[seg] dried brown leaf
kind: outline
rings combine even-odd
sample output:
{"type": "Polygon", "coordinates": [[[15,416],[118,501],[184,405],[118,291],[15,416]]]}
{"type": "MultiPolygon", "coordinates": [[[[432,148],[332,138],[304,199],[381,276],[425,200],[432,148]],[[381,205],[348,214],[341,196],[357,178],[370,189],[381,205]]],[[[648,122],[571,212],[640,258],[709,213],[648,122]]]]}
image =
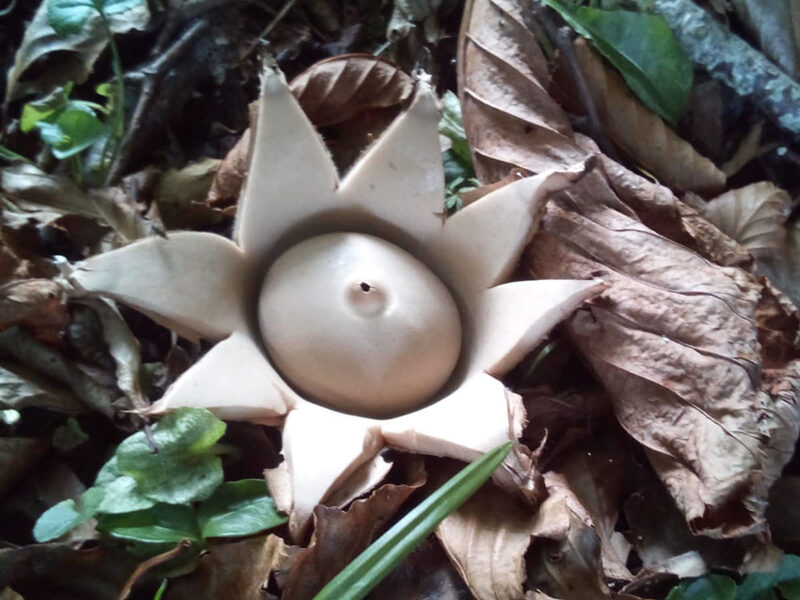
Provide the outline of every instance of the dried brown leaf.
{"type": "Polygon", "coordinates": [[[232,543],[220,543],[211,545],[208,553],[201,558],[196,570],[187,575],[170,581],[167,597],[171,600],[195,600],[199,598],[229,598],[239,600],[262,600],[266,597],[263,592],[273,571],[284,566],[288,558],[283,539],[273,534],[259,536],[232,543]]]}
{"type": "Polygon", "coordinates": [[[0,441],[0,497],[4,494],[37,463],[47,449],[49,444],[39,439],[18,437],[2,437],[0,441]]]}
{"type": "Polygon", "coordinates": [[[592,436],[576,446],[574,450],[553,465],[553,469],[562,474],[571,492],[589,514],[601,547],[601,562],[605,576],[616,580],[629,581],[634,578],[626,566],[630,545],[621,533],[615,530],[622,498],[630,481],[636,474],[636,465],[630,459],[630,453],[626,447],[621,432],[615,430],[602,432],[595,431],[592,436]]]}
{"type": "Polygon", "coordinates": [[[72,544],[62,543],[36,544],[15,548],[0,549],[0,588],[10,587],[27,599],[56,597],[60,600],[118,600],[118,595],[128,577],[135,569],[139,560],[122,546],[108,545],[98,546],[85,550],[76,550],[72,544]]]}
{"type": "Polygon", "coordinates": [[[400,105],[412,95],[414,85],[413,79],[392,62],[371,55],[359,54],[347,54],[320,61],[293,79],[290,87],[306,114],[316,127],[324,127],[350,121],[361,113],[372,109],[387,108],[400,105]]]}
{"type": "Polygon", "coordinates": [[[791,393],[798,385],[796,362],[782,365],[780,370],[765,372],[763,366],[756,315],[763,289],[753,277],[738,269],[719,267],[646,227],[629,207],[622,203],[599,173],[594,172],[549,206],[541,230],[526,256],[532,275],[538,278],[568,278],[601,277],[611,285],[602,297],[568,321],[567,331],[608,392],[623,428],[646,448],[648,457],[695,532],[724,537],[765,531],[764,511],[767,491],[790,456],[798,433],[798,407],[791,393]],[[767,375],[777,383],[767,385],[767,375]]]}
{"type": "Polygon", "coordinates": [[[437,528],[436,533],[454,564],[478,600],[523,600],[523,584],[526,578],[524,556],[530,544],[534,512],[489,482],[459,509],[447,517],[437,528]]]}
{"type": "Polygon", "coordinates": [[[70,391],[51,382],[28,369],[5,361],[0,361],[0,408],[10,408],[20,410],[29,407],[37,407],[62,413],[73,414],[84,412],[86,408],[70,391]]]}
{"type": "Polygon", "coordinates": [[[588,155],[574,143],[568,116],[548,94],[549,78],[547,64],[536,39],[524,24],[523,16],[529,9],[523,0],[474,0],[466,6],[459,41],[458,71],[459,91],[465,128],[472,152],[477,175],[484,184],[499,180],[514,166],[537,173],[550,168],[565,168],[583,160],[588,155]]]}
{"type": "Polygon", "coordinates": [[[786,236],[785,221],[790,209],[791,199],[788,193],[767,181],[750,184],[742,188],[730,190],[709,201],[702,211],[703,215],[720,230],[746,248],[755,256],[760,257],[780,252],[785,246],[786,236]]]}
{"type": "MultiPolygon", "coordinates": [[[[362,149],[384,129],[399,112],[404,102],[410,98],[414,87],[413,79],[392,62],[375,56],[359,54],[347,54],[319,61],[291,81],[290,88],[311,121],[321,132],[328,143],[335,162],[342,171],[355,160],[362,149]]],[[[210,207],[221,208],[235,204],[249,165],[250,133],[248,128],[222,162],[214,178],[206,202],[210,207]]],[[[251,105],[251,123],[258,115],[251,105]]]]}
{"type": "Polygon", "coordinates": [[[60,339],[68,320],[66,309],[66,293],[63,287],[56,282],[46,279],[24,279],[10,282],[0,286],[0,330],[15,324],[20,324],[40,338],[54,342],[60,339]]]}
{"type": "Polygon", "coordinates": [[[153,225],[160,226],[159,223],[152,224],[142,216],[140,209],[136,202],[119,187],[98,189],[85,192],[64,176],[47,174],[34,165],[20,164],[0,169],[0,189],[12,198],[48,207],[60,215],[79,215],[99,220],[104,224],[110,226],[124,242],[144,237],[153,233],[153,225]]]}
{"type": "MultiPolygon", "coordinates": [[[[623,203],[632,211],[644,225],[660,234],[693,250],[706,258],[724,266],[737,266],[748,267],[752,261],[750,253],[711,224],[691,205],[678,199],[668,188],[650,181],[632,172],[604,155],[599,155],[599,162],[611,188],[623,203]]],[[[581,145],[598,153],[596,145],[586,137],[579,136],[581,145]]],[[[704,201],[698,198],[699,206],[704,201]]]]}
{"type": "Polygon", "coordinates": [[[224,217],[221,212],[204,203],[222,161],[218,159],[206,158],[188,165],[180,169],[171,169],[159,175],[153,191],[153,199],[157,205],[165,226],[169,229],[188,229],[209,226],[220,222],[224,217]]]}
{"type": "Polygon", "coordinates": [[[591,525],[591,518],[570,489],[563,476],[549,471],[545,476],[549,497],[540,507],[535,519],[532,534],[537,537],[528,555],[527,566],[529,587],[549,595],[572,600],[594,600],[611,597],[609,591],[604,582],[602,572],[600,542],[591,525]]]}
{"type": "Polygon", "coordinates": [[[367,598],[371,600],[408,600],[413,599],[458,600],[473,600],[474,596],[470,592],[463,580],[456,571],[435,537],[431,536],[418,545],[405,560],[389,573],[367,598]]]}
{"type": "Polygon", "coordinates": [[[314,511],[315,528],[310,545],[297,553],[283,585],[282,600],[305,600],[312,597],[375,539],[404,502],[414,491],[425,483],[426,475],[421,461],[418,457],[408,464],[407,484],[385,484],[373,492],[368,498],[357,500],[346,510],[322,506],[316,507],[314,511]]]}
{"type": "Polygon", "coordinates": [[[578,38],[574,44],[576,55],[600,120],[613,141],[629,156],[666,185],[678,191],[694,191],[700,193],[714,193],[724,188],[726,177],[710,160],[700,155],[690,144],[679,137],[656,115],[644,106],[631,92],[620,75],[605,65],[602,59],[583,38],[578,38]]]}

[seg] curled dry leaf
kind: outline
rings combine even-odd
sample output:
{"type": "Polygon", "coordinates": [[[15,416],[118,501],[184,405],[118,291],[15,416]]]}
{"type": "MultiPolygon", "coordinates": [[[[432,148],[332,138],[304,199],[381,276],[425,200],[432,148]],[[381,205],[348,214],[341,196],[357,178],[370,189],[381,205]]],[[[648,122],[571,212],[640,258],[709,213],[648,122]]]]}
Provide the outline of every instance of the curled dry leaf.
{"type": "MultiPolygon", "coordinates": [[[[296,77],[290,84],[290,89],[315,127],[336,129],[323,132],[329,143],[335,161],[339,167],[353,162],[361,148],[369,144],[398,113],[402,104],[410,98],[414,88],[413,79],[390,61],[369,55],[347,54],[320,61],[296,77]]],[[[222,162],[213,181],[207,200],[209,206],[218,207],[227,206],[236,201],[249,164],[250,134],[249,128],[222,162]]],[[[255,122],[258,113],[251,112],[251,122],[255,122]]]]}
{"type": "Polygon", "coordinates": [[[490,482],[486,484],[460,508],[449,516],[438,526],[436,533],[454,564],[474,595],[479,600],[521,600],[523,596],[523,584],[526,578],[524,556],[530,546],[534,513],[530,508],[520,504],[513,498],[490,482]]]}
{"type": "Polygon", "coordinates": [[[771,293],[751,276],[739,269],[719,267],[646,227],[616,195],[600,173],[595,171],[549,205],[540,231],[526,255],[531,274],[536,278],[600,277],[612,285],[588,310],[579,311],[567,324],[568,333],[610,395],[617,418],[630,435],[645,447],[648,457],[694,531],[709,536],[728,537],[766,531],[764,514],[768,489],[792,453],[798,432],[798,406],[793,394],[800,386],[797,360],[767,371],[763,367],[757,316],[758,307],[771,293]]]}
{"type": "Polygon", "coordinates": [[[79,215],[99,220],[104,224],[110,226],[124,242],[152,235],[153,225],[145,220],[135,202],[119,187],[99,189],[85,192],[66,177],[46,173],[34,165],[20,164],[0,169],[0,189],[12,198],[49,207],[55,212],[62,215],[79,215]]]}
{"type": "Polygon", "coordinates": [[[713,162],[699,154],[690,144],[679,137],[655,114],[643,105],[631,92],[620,75],[605,65],[602,58],[580,37],[573,46],[591,97],[603,126],[615,143],[636,163],[641,165],[669,187],[682,192],[715,193],[724,187],[726,176],[713,162]]]}
{"type": "Polygon", "coordinates": [[[0,361],[0,408],[21,410],[27,407],[37,407],[61,413],[72,414],[83,412],[86,408],[68,389],[55,385],[45,378],[23,367],[4,361],[0,361]]]}
{"type": "MultiPolygon", "coordinates": [[[[84,82],[92,70],[94,63],[108,44],[108,39],[103,20],[97,12],[91,11],[83,28],[79,33],[60,35],[48,24],[48,2],[41,2],[31,23],[26,26],[22,42],[15,56],[14,64],[8,71],[6,85],[5,104],[27,93],[46,93],[56,86],[71,81],[78,84],[84,82]],[[23,78],[29,68],[45,59],[49,61],[48,69],[36,69],[38,76],[27,80],[23,78]]],[[[124,12],[107,16],[107,27],[115,34],[125,33],[134,29],[144,29],[149,22],[150,14],[147,2],[141,2],[124,12]]]]}
{"type": "Polygon", "coordinates": [[[324,127],[348,121],[368,110],[395,107],[409,99],[413,91],[413,80],[396,65],[387,60],[364,54],[350,54],[331,58],[318,62],[295,78],[290,85],[291,91],[300,103],[305,113],[316,127],[324,127]]]}
{"type": "Polygon", "coordinates": [[[701,213],[723,232],[746,248],[755,256],[775,254],[783,249],[786,239],[786,229],[784,224],[790,208],[791,198],[787,193],[770,182],[758,182],[742,188],[730,190],[709,201],[701,213]]]}
{"type": "Polygon", "coordinates": [[[314,532],[309,546],[297,552],[293,559],[293,564],[283,584],[282,600],[304,600],[311,598],[370,544],[385,527],[405,500],[427,480],[421,458],[417,457],[408,463],[407,484],[386,484],[377,489],[367,498],[356,501],[346,510],[318,505],[314,511],[314,532]]]}
{"type": "MultiPolygon", "coordinates": [[[[689,203],[680,201],[668,188],[650,181],[630,171],[604,155],[599,155],[599,162],[611,188],[644,225],[667,238],[683,245],[718,264],[725,266],[740,266],[746,269],[752,262],[752,258],[746,249],[721,232],[700,214],[699,210],[689,203]]],[[[597,153],[597,147],[589,138],[578,136],[579,144],[597,153]]],[[[697,206],[702,206],[703,200],[697,197],[697,206]]],[[[687,193],[685,197],[691,197],[692,193],[687,193]]]]}
{"type": "Polygon", "coordinates": [[[574,143],[572,129],[567,115],[548,94],[549,78],[547,64],[536,39],[524,24],[523,15],[529,9],[523,0],[474,0],[466,6],[459,41],[458,71],[459,91],[465,127],[478,177],[484,184],[499,180],[514,166],[537,174],[549,168],[562,168],[582,161],[588,154],[574,143]]]}
{"type": "Polygon", "coordinates": [[[213,544],[207,553],[199,561],[196,570],[187,575],[171,580],[167,597],[171,600],[195,600],[199,598],[234,598],[238,600],[263,600],[265,596],[263,591],[272,571],[285,567],[288,557],[283,539],[273,534],[258,536],[237,542],[213,544]]]}
{"type": "Polygon", "coordinates": [[[549,472],[544,474],[549,497],[540,507],[533,525],[532,534],[537,538],[531,548],[527,564],[528,586],[549,595],[572,600],[596,600],[610,597],[609,591],[603,580],[600,544],[599,540],[591,525],[591,517],[571,490],[565,478],[560,474],[549,472]]]}
{"type": "Polygon", "coordinates": [[[68,320],[66,309],[66,293],[63,287],[54,281],[46,279],[23,279],[6,283],[0,287],[0,330],[15,324],[20,324],[40,338],[54,342],[60,339],[68,320]]]}

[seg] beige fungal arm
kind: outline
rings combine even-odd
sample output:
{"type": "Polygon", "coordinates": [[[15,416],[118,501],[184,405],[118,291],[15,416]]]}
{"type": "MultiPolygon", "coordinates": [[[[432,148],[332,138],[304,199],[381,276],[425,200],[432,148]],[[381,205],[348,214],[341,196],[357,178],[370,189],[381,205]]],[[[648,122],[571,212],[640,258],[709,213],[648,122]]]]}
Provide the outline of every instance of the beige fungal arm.
{"type": "Polygon", "coordinates": [[[445,224],[439,259],[445,265],[444,270],[453,281],[453,285],[462,290],[477,291],[491,287],[507,279],[513,269],[522,250],[536,232],[545,204],[551,194],[568,186],[577,174],[573,172],[548,172],[516,181],[489,194],[450,217],[445,224]]]}
{"type": "Polygon", "coordinates": [[[466,379],[459,388],[441,400],[415,412],[381,423],[381,430],[387,444],[398,449],[454,458],[467,461],[511,439],[513,429],[514,439],[521,434],[522,421],[509,424],[510,414],[522,415],[524,410],[512,411],[508,401],[518,401],[518,397],[507,392],[503,383],[483,373],[475,373],[466,379]]]}
{"type": "MultiPolygon", "coordinates": [[[[309,403],[304,403],[286,416],[283,434],[283,452],[286,463],[285,471],[289,477],[285,482],[291,489],[272,490],[274,495],[284,498],[291,498],[290,533],[295,540],[301,540],[308,526],[315,506],[320,503],[358,468],[377,454],[384,444],[374,421],[340,413],[309,403]]],[[[271,486],[276,486],[276,480],[270,479],[271,486]]]]}
{"type": "Polygon", "coordinates": [[[228,338],[214,346],[203,358],[186,372],[171,386],[163,397],[151,407],[149,413],[156,414],[182,407],[204,408],[213,411],[219,418],[231,420],[256,420],[262,422],[269,421],[286,414],[288,404],[280,390],[280,379],[248,333],[236,332],[228,338]]]}
{"type": "Polygon", "coordinates": [[[470,370],[482,370],[494,376],[503,376],[556,325],[570,314],[586,300],[602,292],[607,287],[603,282],[595,280],[538,280],[514,282],[494,287],[483,294],[474,310],[475,336],[472,345],[474,349],[469,359],[470,370]]]}
{"type": "Polygon", "coordinates": [[[191,339],[202,337],[217,341],[245,327],[244,304],[244,291],[247,287],[247,275],[242,253],[231,241],[214,234],[194,232],[171,233],[168,240],[157,237],[148,238],[113,251],[97,255],[77,264],[70,278],[78,293],[105,295],[145,312],[158,322],[191,339]]]}
{"type": "Polygon", "coordinates": [[[249,258],[260,259],[276,242],[280,237],[315,212],[333,206],[333,196],[338,180],[332,160],[319,135],[308,120],[287,86],[282,73],[267,67],[264,73],[258,120],[253,141],[250,169],[238,209],[234,237],[249,258]]]}
{"type": "Polygon", "coordinates": [[[341,185],[338,195],[342,204],[359,207],[395,228],[411,236],[417,247],[405,248],[416,253],[424,250],[425,241],[440,231],[442,222],[440,215],[443,210],[444,194],[444,176],[438,130],[439,112],[435,95],[426,82],[419,82],[415,97],[411,105],[381,136],[348,173],[341,185]]]}

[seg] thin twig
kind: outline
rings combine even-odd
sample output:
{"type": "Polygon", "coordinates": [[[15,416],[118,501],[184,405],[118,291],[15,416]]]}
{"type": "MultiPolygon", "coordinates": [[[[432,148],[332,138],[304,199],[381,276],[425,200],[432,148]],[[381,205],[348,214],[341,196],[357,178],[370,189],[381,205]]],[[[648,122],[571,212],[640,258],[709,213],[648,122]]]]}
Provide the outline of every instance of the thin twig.
{"type": "Polygon", "coordinates": [[[561,26],[554,19],[555,14],[537,0],[532,0],[531,5],[531,10],[525,13],[526,26],[532,28],[529,20],[535,17],[560,52],[569,73],[572,78],[577,90],[579,98],[586,112],[586,130],[606,155],[616,161],[620,160],[614,146],[606,134],[576,55],[573,44],[574,32],[566,25],[561,26]]]}
{"type": "Polygon", "coordinates": [[[182,540],[175,548],[146,560],[139,565],[127,580],[118,597],[118,600],[127,600],[136,582],[148,571],[168,561],[182,553],[191,546],[190,540],[182,540]]]}
{"type": "Polygon", "coordinates": [[[297,2],[297,0],[287,0],[283,7],[273,19],[267,25],[257,37],[255,42],[245,51],[242,58],[247,58],[255,49],[260,41],[269,35],[277,24],[284,18],[297,2]]]}
{"type": "Polygon", "coordinates": [[[140,71],[140,76],[128,79],[142,79],[142,88],[135,108],[115,161],[110,170],[105,185],[112,185],[118,181],[128,161],[133,139],[142,125],[147,111],[153,99],[158,82],[163,75],[194,41],[196,37],[208,27],[207,19],[200,19],[189,26],[168,50],[140,71]]]}

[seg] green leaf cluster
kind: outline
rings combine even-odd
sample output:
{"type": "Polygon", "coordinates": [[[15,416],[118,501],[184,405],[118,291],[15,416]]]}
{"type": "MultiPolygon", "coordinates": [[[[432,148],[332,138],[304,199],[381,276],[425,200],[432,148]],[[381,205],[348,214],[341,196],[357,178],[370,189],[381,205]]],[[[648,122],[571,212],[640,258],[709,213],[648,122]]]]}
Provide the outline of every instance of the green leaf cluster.
{"type": "Polygon", "coordinates": [[[201,544],[208,538],[249,535],[284,523],[286,519],[278,513],[263,480],[253,479],[224,483],[218,441],[225,431],[225,424],[205,409],[181,408],[165,416],[153,427],[150,439],[141,431],[124,440],[98,474],[94,485],[84,493],[78,505],[71,499],[60,502],[41,515],[34,526],[34,538],[41,542],[55,539],[93,517],[98,517],[98,528],[112,536],[150,544],[176,542],[186,539],[201,544]]]}
{"type": "Polygon", "coordinates": [[[784,555],[778,569],[774,572],[747,574],[739,585],[726,575],[712,574],[692,580],[683,581],[670,591],[667,600],[800,600],[800,556],[792,555],[784,555]]]}
{"type": "Polygon", "coordinates": [[[443,111],[439,126],[439,133],[449,139],[451,143],[451,147],[443,152],[443,159],[445,175],[445,209],[449,214],[464,207],[459,193],[476,188],[479,183],[476,178],[473,164],[462,121],[462,115],[460,103],[456,95],[448,90],[442,98],[443,111]]]}
{"type": "Polygon", "coordinates": [[[69,98],[73,86],[69,84],[63,88],[59,88],[44,98],[28,103],[23,107],[20,128],[23,132],[38,130],[44,142],[50,146],[55,158],[64,159],[76,155],[107,135],[108,129],[96,112],[105,112],[105,108],[95,103],[69,98]]]}
{"type": "Polygon", "coordinates": [[[693,78],[693,67],[685,52],[664,19],[657,15],[625,10],[610,10],[576,5],[566,0],[541,0],[544,4],[556,10],[577,33],[591,40],[596,48],[620,71],[630,89],[652,110],[670,123],[675,123],[680,116],[692,86],[693,78]]]}

